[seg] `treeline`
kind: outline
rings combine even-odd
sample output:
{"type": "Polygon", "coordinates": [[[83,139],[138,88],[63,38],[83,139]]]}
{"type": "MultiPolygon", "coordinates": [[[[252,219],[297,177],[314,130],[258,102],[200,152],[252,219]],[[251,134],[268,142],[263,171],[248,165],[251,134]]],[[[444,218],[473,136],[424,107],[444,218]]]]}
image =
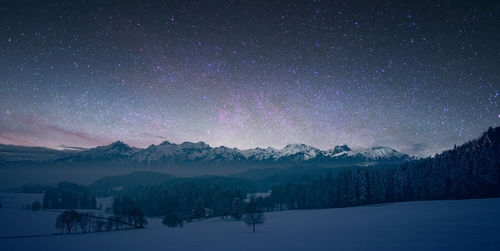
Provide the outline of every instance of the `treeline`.
{"type": "Polygon", "coordinates": [[[142,228],[148,223],[139,209],[137,215],[114,215],[106,217],[102,216],[98,216],[91,212],[84,212],[84,213],[73,210],[66,210],[57,217],[55,226],[59,230],[61,234],[71,234],[77,232],[83,233],[92,232],[113,231],[125,229],[131,229],[142,228]]]}
{"type": "Polygon", "coordinates": [[[340,172],[330,172],[317,179],[307,182],[280,184],[273,186],[272,193],[269,198],[260,200],[261,205],[269,210],[321,208],[343,207],[379,203],[420,200],[434,200],[500,197],[500,128],[494,129],[490,128],[482,137],[431,158],[404,163],[401,167],[393,168],[357,168],[340,172]]]}
{"type": "Polygon", "coordinates": [[[167,182],[157,186],[144,186],[127,189],[122,192],[123,197],[115,197],[113,205],[115,212],[121,211],[124,204],[126,208],[135,205],[141,209],[146,216],[162,216],[169,215],[174,219],[178,217],[188,221],[190,220],[203,218],[207,216],[212,216],[231,215],[234,198],[244,198],[247,192],[251,191],[251,187],[250,183],[242,179],[219,177],[206,177],[204,178],[192,178],[178,179],[167,182]]]}
{"type": "Polygon", "coordinates": [[[141,209],[140,209],[134,204],[133,200],[126,196],[122,198],[116,196],[113,201],[113,214],[121,220],[128,223],[136,228],[142,228],[147,222],[141,209]]]}
{"type": "Polygon", "coordinates": [[[61,182],[55,187],[51,187],[46,189],[43,199],[43,208],[48,209],[96,209],[97,207],[96,196],[89,192],[88,188],[74,183],[68,182],[61,182]]]}

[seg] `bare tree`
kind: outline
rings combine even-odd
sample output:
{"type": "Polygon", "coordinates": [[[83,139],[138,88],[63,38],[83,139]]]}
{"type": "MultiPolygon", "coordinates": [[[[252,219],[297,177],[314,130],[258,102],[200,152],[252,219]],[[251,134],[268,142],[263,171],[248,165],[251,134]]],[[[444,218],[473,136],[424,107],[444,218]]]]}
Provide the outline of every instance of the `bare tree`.
{"type": "Polygon", "coordinates": [[[56,218],[56,228],[58,229],[62,232],[66,231],[69,234],[71,234],[74,227],[76,226],[78,218],[78,213],[74,210],[66,210],[60,215],[56,218]]]}
{"type": "Polygon", "coordinates": [[[99,216],[97,219],[97,217],[92,219],[91,223],[92,229],[96,232],[102,232],[106,227],[107,222],[105,221],[103,216],[99,216]]]}
{"type": "Polygon", "coordinates": [[[105,226],[106,231],[112,231],[115,224],[114,219],[114,217],[113,216],[109,216],[106,221],[105,226]]]}
{"type": "Polygon", "coordinates": [[[147,225],[147,221],[143,213],[139,208],[135,207],[132,207],[126,216],[127,222],[134,228],[144,228],[144,225],[147,225]]]}
{"type": "Polygon", "coordinates": [[[247,206],[245,215],[243,216],[243,220],[245,224],[252,227],[253,232],[255,232],[255,225],[259,224],[263,224],[265,220],[265,215],[263,214],[261,209],[260,209],[255,201],[251,201],[247,206]]]}
{"type": "Polygon", "coordinates": [[[84,214],[78,214],[76,217],[76,219],[82,232],[85,233],[90,231],[91,215],[87,213],[82,213],[84,214]]]}
{"type": "Polygon", "coordinates": [[[38,201],[34,202],[31,204],[31,210],[36,211],[40,210],[41,208],[41,203],[38,201]]]}

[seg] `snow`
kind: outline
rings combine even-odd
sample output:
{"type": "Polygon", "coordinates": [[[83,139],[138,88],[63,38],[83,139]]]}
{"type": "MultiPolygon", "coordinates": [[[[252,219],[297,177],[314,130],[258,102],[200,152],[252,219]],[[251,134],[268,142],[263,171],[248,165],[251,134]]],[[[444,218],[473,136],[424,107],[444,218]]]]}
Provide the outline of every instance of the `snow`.
{"type": "Polygon", "coordinates": [[[253,199],[262,198],[266,198],[270,196],[272,191],[270,189],[268,192],[252,193],[248,193],[246,194],[246,198],[244,200],[245,202],[249,202],[253,199]]]}
{"type": "Polygon", "coordinates": [[[353,150],[346,145],[336,146],[332,149],[322,151],[322,150],[303,144],[287,144],[283,149],[266,148],[268,149],[258,148],[239,151],[248,159],[263,160],[273,160],[277,161],[292,156],[297,160],[309,160],[314,159],[319,156],[329,157],[335,159],[355,157],[357,156],[365,158],[369,160],[388,160],[394,158],[403,159],[408,156],[393,149],[388,147],[376,147],[364,148],[353,150]]]}
{"type": "Polygon", "coordinates": [[[156,145],[152,145],[146,149],[139,151],[134,157],[136,161],[143,162],[159,161],[162,158],[172,158],[180,154],[180,152],[175,145],[165,142],[163,143],[157,146],[156,145]]]}
{"type": "Polygon", "coordinates": [[[364,156],[369,159],[373,159],[373,160],[386,158],[397,157],[402,157],[405,155],[391,148],[385,147],[371,147],[373,148],[366,149],[360,153],[364,156]]]}
{"type": "Polygon", "coordinates": [[[42,203],[43,199],[43,193],[18,193],[0,192],[0,203],[2,204],[3,208],[14,208],[16,209],[25,208],[27,204],[32,204],[32,203],[37,201],[41,203],[42,203]]]}
{"type": "Polygon", "coordinates": [[[388,147],[381,147],[381,146],[365,148],[355,149],[356,150],[351,149],[345,145],[343,146],[337,146],[333,149],[325,151],[325,155],[334,158],[341,158],[356,157],[356,156],[365,158],[372,161],[379,160],[400,159],[404,159],[410,157],[406,155],[393,149],[388,147]]]}
{"type": "Polygon", "coordinates": [[[330,157],[334,159],[347,158],[354,156],[364,157],[371,160],[385,160],[393,158],[404,158],[408,156],[389,147],[375,147],[353,150],[346,145],[336,146],[332,149],[327,150],[323,150],[304,144],[289,144],[279,150],[271,147],[242,150],[235,148],[230,148],[223,146],[213,147],[201,141],[196,143],[190,142],[185,142],[181,144],[176,144],[166,141],[158,145],[151,145],[147,148],[143,149],[131,147],[120,140],[107,146],[101,146],[83,151],[73,153],[69,152],[54,158],[56,160],[64,160],[68,161],[79,160],[107,160],[115,158],[142,163],[152,163],[166,161],[229,161],[252,160],[270,160],[275,161],[284,160],[289,161],[293,160],[298,161],[315,159],[319,156],[324,157],[330,157]]]}
{"type": "Polygon", "coordinates": [[[109,145],[104,146],[100,146],[83,151],[74,153],[69,153],[61,157],[57,157],[53,160],[67,160],[74,161],[72,160],[93,159],[111,159],[115,158],[128,157],[139,151],[139,149],[130,146],[120,141],[117,141],[109,145]]]}
{"type": "Polygon", "coordinates": [[[192,161],[199,160],[204,160],[209,161],[221,157],[226,160],[240,160],[245,158],[238,150],[225,147],[224,146],[212,148],[207,144],[203,142],[193,143],[189,142],[185,142],[179,145],[171,143],[167,141],[159,145],[153,145],[136,153],[132,159],[139,162],[152,162],[159,161],[163,159],[184,161],[188,160],[192,161]]]}
{"type": "MultiPolygon", "coordinates": [[[[147,219],[150,223],[146,229],[84,234],[17,239],[0,239],[1,250],[31,250],[35,249],[46,250],[500,250],[500,239],[498,235],[500,228],[500,198],[451,201],[429,201],[400,203],[336,209],[287,211],[267,213],[265,224],[257,226],[257,232],[253,233],[242,222],[224,221],[214,218],[198,222],[185,224],[185,228],[168,228],[162,225],[160,219],[147,219]]],[[[15,213],[15,209],[0,209],[0,231],[3,236],[14,227],[15,223],[27,217],[24,213],[38,214],[39,218],[31,223],[36,226],[48,224],[53,228],[54,216],[42,211],[34,212],[25,211],[21,214],[15,213]]]]}
{"type": "Polygon", "coordinates": [[[61,213],[55,210],[53,211],[34,211],[22,209],[11,209],[9,208],[0,210],[0,217],[2,220],[2,227],[0,227],[0,236],[8,236],[31,235],[44,235],[56,233],[55,224],[56,217],[61,213]]]}
{"type": "MultiPolygon", "coordinates": [[[[0,236],[38,235],[51,234],[56,232],[55,225],[55,220],[59,213],[52,211],[34,211],[23,209],[4,208],[0,210],[0,236]]],[[[3,241],[0,238],[0,243],[3,241]]],[[[0,247],[4,245],[0,244],[0,247]]]]}
{"type": "Polygon", "coordinates": [[[101,208],[102,211],[106,210],[106,208],[112,208],[113,202],[113,196],[110,196],[106,197],[98,197],[96,198],[96,202],[97,208],[101,208]]]}
{"type": "Polygon", "coordinates": [[[303,159],[306,160],[315,158],[316,156],[320,151],[319,149],[303,144],[289,144],[279,151],[276,157],[276,159],[282,158],[294,155],[298,153],[302,153],[303,155],[303,159]]]}
{"type": "Polygon", "coordinates": [[[256,147],[258,148],[244,150],[240,150],[240,151],[246,158],[256,160],[265,160],[274,159],[279,150],[276,149],[271,147],[264,148],[256,147]]]}
{"type": "Polygon", "coordinates": [[[332,155],[330,156],[335,157],[341,157],[354,156],[359,153],[356,152],[351,150],[347,150],[349,151],[344,151],[335,153],[332,155]]]}

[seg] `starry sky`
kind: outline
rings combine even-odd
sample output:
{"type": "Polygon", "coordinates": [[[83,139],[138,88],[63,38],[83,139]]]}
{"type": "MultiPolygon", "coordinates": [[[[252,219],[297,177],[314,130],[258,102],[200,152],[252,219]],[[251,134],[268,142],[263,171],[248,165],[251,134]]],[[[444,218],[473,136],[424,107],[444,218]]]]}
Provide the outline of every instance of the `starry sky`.
{"type": "Polygon", "coordinates": [[[2,0],[0,7],[0,143],[54,147],[91,147],[121,140],[133,146],[144,147],[167,140],[172,142],[203,141],[211,145],[244,148],[273,146],[280,148],[289,143],[303,143],[326,150],[340,144],[356,147],[383,145],[414,155],[430,155],[478,136],[489,127],[500,125],[499,93],[500,87],[500,1],[223,1],[46,1],[2,0]]]}

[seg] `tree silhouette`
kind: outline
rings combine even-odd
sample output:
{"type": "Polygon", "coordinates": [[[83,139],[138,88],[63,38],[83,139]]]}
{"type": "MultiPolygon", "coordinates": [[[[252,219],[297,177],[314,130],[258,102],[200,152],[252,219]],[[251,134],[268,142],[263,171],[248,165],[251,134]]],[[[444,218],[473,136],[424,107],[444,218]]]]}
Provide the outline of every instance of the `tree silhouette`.
{"type": "Polygon", "coordinates": [[[73,229],[76,225],[78,221],[78,213],[74,210],[66,210],[60,215],[56,218],[56,228],[61,230],[61,232],[67,231],[68,234],[71,234],[73,229]]]}
{"type": "Polygon", "coordinates": [[[237,220],[241,220],[241,217],[242,219],[244,213],[244,209],[243,204],[240,198],[236,197],[238,198],[234,198],[232,204],[232,208],[231,217],[237,220]]]}
{"type": "Polygon", "coordinates": [[[265,215],[263,214],[261,209],[260,209],[255,201],[252,201],[248,203],[245,211],[246,211],[245,215],[243,216],[243,220],[245,224],[252,227],[252,231],[255,232],[255,225],[259,224],[263,224],[265,220],[265,215]]]}
{"type": "Polygon", "coordinates": [[[168,226],[169,227],[183,227],[183,221],[181,217],[176,213],[174,212],[170,212],[163,218],[162,223],[168,226]]]}
{"type": "Polygon", "coordinates": [[[38,201],[34,202],[31,204],[31,210],[36,211],[41,209],[41,203],[38,201]]]}

